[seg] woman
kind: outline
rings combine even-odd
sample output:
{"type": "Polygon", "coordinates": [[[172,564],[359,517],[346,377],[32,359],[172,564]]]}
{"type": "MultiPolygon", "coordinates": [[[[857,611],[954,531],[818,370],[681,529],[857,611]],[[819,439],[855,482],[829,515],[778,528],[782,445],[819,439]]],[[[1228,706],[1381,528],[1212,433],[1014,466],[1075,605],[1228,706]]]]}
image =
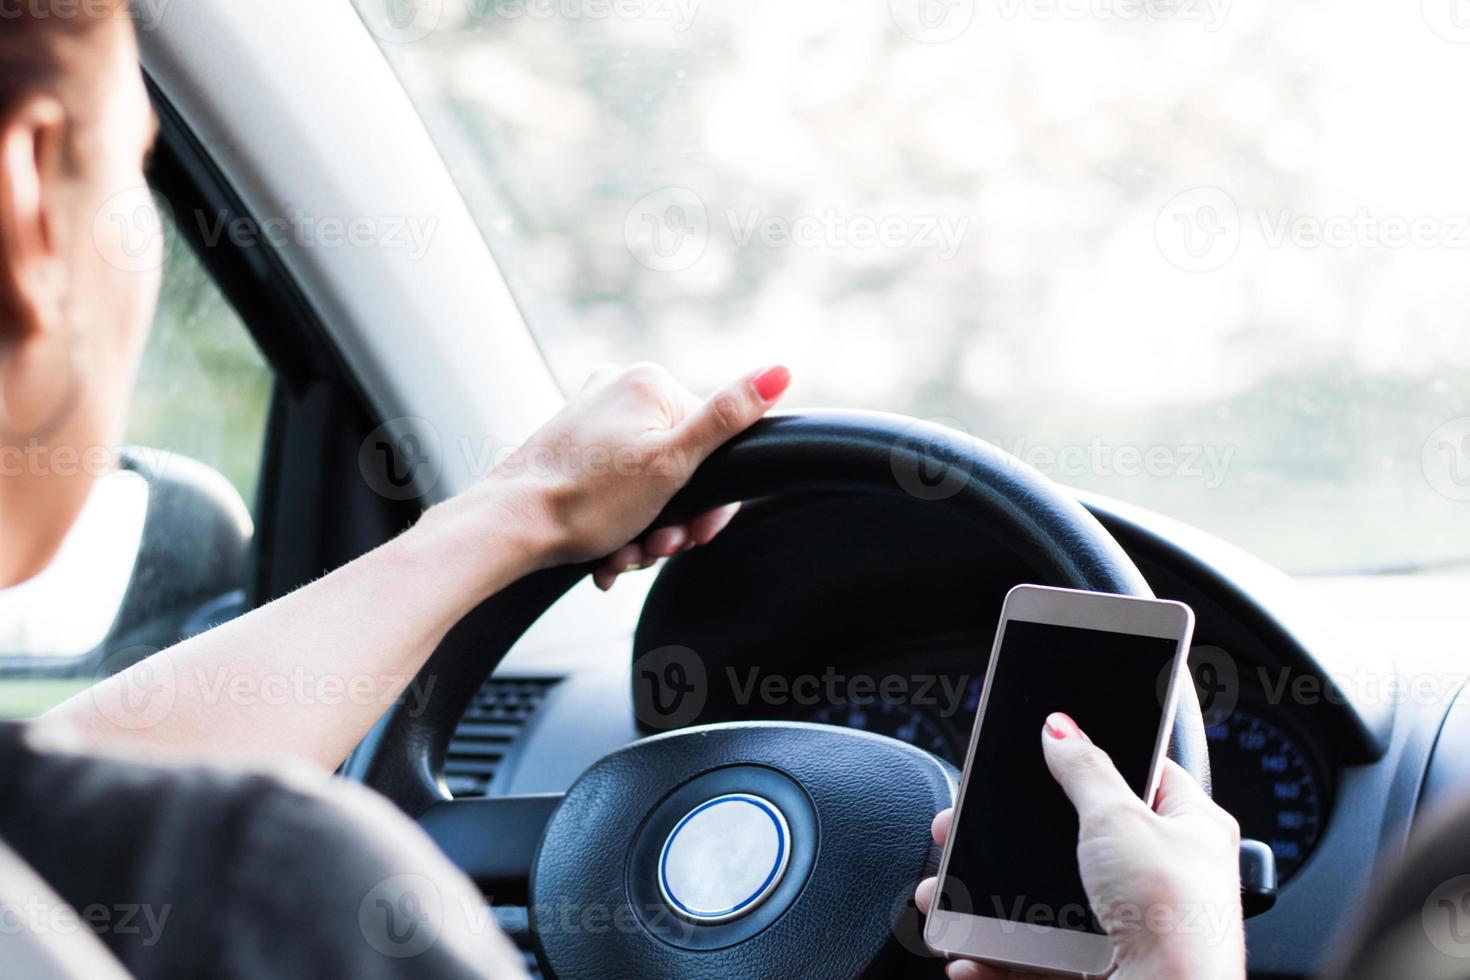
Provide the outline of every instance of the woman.
{"type": "MultiPolygon", "coordinates": [[[[538,567],[604,557],[596,582],[607,589],[620,572],[712,539],[732,516],[727,508],[633,541],[706,455],[767,412],[790,382],[784,367],[753,372],[702,401],[654,366],[603,370],[513,458],[463,495],[433,508],[399,538],[295,593],[173,648],[61,705],[36,726],[0,725],[0,867],[27,870],[26,896],[4,895],[5,906],[34,898],[44,908],[77,910],[126,970],[137,976],[515,976],[520,960],[483,916],[483,899],[414,826],[366,790],[326,779],[374,722],[383,699],[398,695],[449,627],[485,597],[538,567]],[[328,650],[333,670],[380,684],[379,697],[311,705],[234,704],[212,696],[194,679],[222,669],[258,681],[321,668],[328,650]],[[237,759],[307,759],[320,771],[281,776],[119,760],[125,750],[237,759]],[[614,451],[637,471],[591,476],[582,468],[517,465],[531,453],[542,463],[568,447],[614,451]],[[135,696],[163,667],[176,682],[164,711],[135,696]],[[429,926],[423,946],[399,942],[406,926],[429,926]],[[132,908],[129,930],[112,918],[132,908]],[[79,749],[110,751],[106,761],[79,749]]],[[[154,126],[129,21],[99,0],[6,0],[0,15],[0,449],[78,455],[117,443],[159,285],[156,273],[134,273],[90,234],[123,190],[140,186],[154,126]]],[[[1083,817],[1079,855],[1090,896],[1101,903],[1213,903],[1229,911],[1223,938],[1213,946],[1147,930],[1116,930],[1122,976],[1243,976],[1233,825],[1179,769],[1169,769],[1156,814],[1131,797],[1110,764],[1071,724],[1057,718],[1045,739],[1048,762],[1083,817]]],[[[0,588],[24,581],[45,567],[88,498],[92,479],[87,467],[33,466],[0,482],[0,588]]],[[[986,976],[979,966],[955,964],[951,976],[986,976]]]]}

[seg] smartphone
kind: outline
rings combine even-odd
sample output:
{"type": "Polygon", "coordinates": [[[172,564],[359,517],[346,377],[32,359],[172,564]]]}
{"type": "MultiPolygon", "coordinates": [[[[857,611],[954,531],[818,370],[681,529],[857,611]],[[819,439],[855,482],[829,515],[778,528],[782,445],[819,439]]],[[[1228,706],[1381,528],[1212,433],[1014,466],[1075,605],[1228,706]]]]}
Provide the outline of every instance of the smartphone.
{"type": "Polygon", "coordinates": [[[1112,966],[1113,947],[1088,905],[1077,862],[1078,820],[1076,811],[1046,767],[1041,740],[1044,721],[1051,712],[1066,712],[1113,761],[1130,787],[1150,806],[1156,793],[1181,683],[1188,683],[1186,660],[1193,628],[1193,611],[1182,603],[1025,585],[1008,592],[997,630],[961,782],[954,822],[941,862],[937,897],[925,925],[925,943],[938,954],[970,957],[1000,966],[1086,977],[1105,975],[1112,966]]]}

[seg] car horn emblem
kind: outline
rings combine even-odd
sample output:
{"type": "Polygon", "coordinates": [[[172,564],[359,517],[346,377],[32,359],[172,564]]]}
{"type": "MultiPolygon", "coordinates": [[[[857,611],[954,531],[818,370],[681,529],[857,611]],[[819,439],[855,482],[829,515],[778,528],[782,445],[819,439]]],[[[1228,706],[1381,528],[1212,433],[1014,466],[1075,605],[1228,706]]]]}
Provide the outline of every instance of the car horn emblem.
{"type": "Polygon", "coordinates": [[[736,919],[756,909],[778,886],[786,870],[790,854],[790,831],[785,817],[774,804],[756,795],[737,793],[715,797],[694,808],[674,826],[661,850],[658,882],[664,899],[679,916],[700,924],[716,924],[736,919]]]}

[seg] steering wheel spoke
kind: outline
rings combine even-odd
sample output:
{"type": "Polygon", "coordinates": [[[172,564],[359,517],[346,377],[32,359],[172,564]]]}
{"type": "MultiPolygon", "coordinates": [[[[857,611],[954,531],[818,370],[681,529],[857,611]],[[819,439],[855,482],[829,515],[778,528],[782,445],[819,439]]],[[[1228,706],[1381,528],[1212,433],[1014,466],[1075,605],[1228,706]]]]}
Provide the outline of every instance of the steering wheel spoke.
{"type": "Polygon", "coordinates": [[[537,851],[546,827],[563,799],[563,794],[538,794],[443,801],[435,804],[418,817],[420,826],[449,858],[475,882],[482,892],[496,902],[507,904],[526,904],[529,898],[529,883],[537,851]]]}

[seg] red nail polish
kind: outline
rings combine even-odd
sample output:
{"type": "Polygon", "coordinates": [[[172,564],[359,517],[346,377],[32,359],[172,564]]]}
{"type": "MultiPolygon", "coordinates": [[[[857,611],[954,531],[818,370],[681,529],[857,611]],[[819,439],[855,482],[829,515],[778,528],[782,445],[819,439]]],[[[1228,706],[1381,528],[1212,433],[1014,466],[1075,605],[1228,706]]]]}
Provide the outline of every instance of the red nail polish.
{"type": "Polygon", "coordinates": [[[1066,713],[1057,712],[1048,716],[1045,725],[1045,729],[1048,735],[1059,740],[1074,736],[1081,736],[1081,730],[1071,718],[1066,713]]]}
{"type": "Polygon", "coordinates": [[[769,368],[756,375],[751,382],[758,396],[763,400],[768,402],[773,401],[781,395],[788,387],[791,379],[791,372],[786,367],[777,365],[769,368]]]}

